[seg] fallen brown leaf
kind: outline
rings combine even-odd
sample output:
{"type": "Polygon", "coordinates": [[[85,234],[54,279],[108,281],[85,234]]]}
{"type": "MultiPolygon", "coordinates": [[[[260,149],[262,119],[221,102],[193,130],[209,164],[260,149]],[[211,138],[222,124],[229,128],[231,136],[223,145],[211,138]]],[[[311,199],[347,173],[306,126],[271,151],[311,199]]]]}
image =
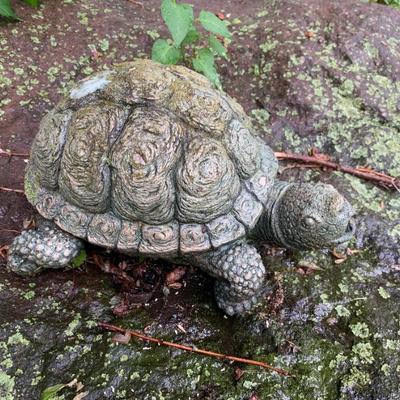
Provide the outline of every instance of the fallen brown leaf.
{"type": "Polygon", "coordinates": [[[95,60],[102,57],[102,54],[98,51],[95,49],[94,48],[91,52],[91,58],[95,60]]]}
{"type": "Polygon", "coordinates": [[[234,377],[235,381],[239,381],[243,375],[244,373],[244,372],[241,368],[237,367],[234,370],[234,377]]]}
{"type": "Polygon", "coordinates": [[[4,245],[0,247],[0,257],[4,258],[2,259],[7,259],[8,249],[9,251],[9,245],[4,245]]]}
{"type": "Polygon", "coordinates": [[[125,344],[129,343],[129,342],[131,338],[131,334],[128,332],[127,332],[124,334],[118,333],[113,336],[112,341],[115,343],[120,343],[125,344]]]}
{"type": "Polygon", "coordinates": [[[332,250],[331,253],[335,258],[341,260],[345,260],[347,259],[347,255],[344,253],[340,253],[335,250],[332,250]]]}
{"type": "Polygon", "coordinates": [[[307,270],[316,271],[320,271],[324,269],[320,267],[314,263],[313,262],[309,262],[304,260],[300,260],[297,265],[302,268],[307,270]]]}
{"type": "Polygon", "coordinates": [[[23,222],[23,228],[26,229],[34,229],[36,226],[35,220],[32,218],[28,219],[25,219],[23,222]]]}
{"type": "Polygon", "coordinates": [[[71,400],[81,400],[89,394],[89,391],[85,392],[79,393],[71,400]]]}
{"type": "Polygon", "coordinates": [[[180,280],[185,274],[186,272],[186,268],[182,266],[178,266],[171,271],[167,273],[166,278],[166,284],[169,288],[173,284],[180,280]]]}
{"type": "Polygon", "coordinates": [[[350,256],[361,253],[361,250],[354,249],[348,248],[346,249],[346,253],[349,257],[350,256]]]}
{"type": "Polygon", "coordinates": [[[182,283],[176,282],[171,284],[170,285],[169,283],[168,288],[178,290],[183,286],[182,283]]]}
{"type": "Polygon", "coordinates": [[[307,31],[304,33],[307,38],[310,39],[314,37],[315,35],[315,33],[311,31],[307,31]]]}

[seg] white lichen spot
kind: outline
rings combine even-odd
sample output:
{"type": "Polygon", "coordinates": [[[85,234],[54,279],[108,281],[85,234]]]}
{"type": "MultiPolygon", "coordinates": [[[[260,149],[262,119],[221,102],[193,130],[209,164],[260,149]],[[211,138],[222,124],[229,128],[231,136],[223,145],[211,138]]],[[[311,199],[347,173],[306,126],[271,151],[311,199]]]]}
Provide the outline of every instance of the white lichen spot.
{"type": "Polygon", "coordinates": [[[54,82],[59,74],[60,72],[60,68],[56,66],[51,66],[47,71],[47,75],[50,82],[54,82]]]}
{"type": "Polygon", "coordinates": [[[384,289],[386,288],[380,287],[379,286],[378,291],[379,295],[384,299],[387,299],[391,297],[391,295],[384,289]]]}
{"type": "Polygon", "coordinates": [[[86,75],[91,75],[94,71],[92,67],[88,66],[87,66],[81,71],[86,75]]]}
{"type": "Polygon", "coordinates": [[[338,316],[343,317],[349,317],[351,313],[350,312],[345,306],[341,305],[337,305],[335,308],[336,312],[337,312],[338,316]]]}
{"type": "Polygon", "coordinates": [[[24,70],[21,68],[18,67],[14,69],[14,72],[15,74],[20,76],[24,74],[24,70]]]}
{"type": "Polygon", "coordinates": [[[81,318],[81,317],[80,313],[77,313],[74,317],[74,318],[69,324],[66,330],[65,331],[65,335],[68,337],[70,337],[74,335],[74,333],[76,330],[81,324],[80,320],[81,318]]]}
{"type": "Polygon", "coordinates": [[[50,43],[52,47],[57,47],[58,44],[56,39],[52,34],[50,37],[50,43]]]}
{"type": "Polygon", "coordinates": [[[99,46],[102,51],[105,52],[109,49],[109,41],[106,39],[104,39],[99,42],[99,46]]]}
{"type": "Polygon", "coordinates": [[[16,333],[8,338],[7,343],[9,345],[24,345],[24,346],[29,344],[29,342],[20,332],[16,332],[16,333]]]}
{"type": "Polygon", "coordinates": [[[95,91],[103,89],[109,82],[107,78],[111,71],[106,71],[96,75],[90,78],[83,80],[78,87],[74,88],[70,93],[70,97],[75,99],[79,99],[90,94],[95,92],[95,91]]]}
{"type": "Polygon", "coordinates": [[[357,323],[349,326],[354,335],[360,338],[365,338],[369,337],[370,334],[369,329],[366,323],[360,322],[357,323]]]}
{"type": "Polygon", "coordinates": [[[78,12],[77,15],[78,18],[80,23],[87,26],[88,24],[88,18],[86,13],[82,12],[78,12]]]}
{"type": "Polygon", "coordinates": [[[28,300],[32,299],[35,295],[35,292],[32,290],[29,291],[25,293],[24,293],[23,297],[28,300]]]}
{"type": "Polygon", "coordinates": [[[15,399],[14,394],[15,394],[14,390],[15,384],[14,377],[8,376],[5,372],[1,371],[0,372],[0,393],[4,393],[3,394],[4,397],[1,397],[5,400],[11,400],[15,399]]]}
{"type": "Polygon", "coordinates": [[[381,366],[381,370],[385,376],[388,376],[390,372],[390,366],[388,364],[384,364],[381,366]]]}

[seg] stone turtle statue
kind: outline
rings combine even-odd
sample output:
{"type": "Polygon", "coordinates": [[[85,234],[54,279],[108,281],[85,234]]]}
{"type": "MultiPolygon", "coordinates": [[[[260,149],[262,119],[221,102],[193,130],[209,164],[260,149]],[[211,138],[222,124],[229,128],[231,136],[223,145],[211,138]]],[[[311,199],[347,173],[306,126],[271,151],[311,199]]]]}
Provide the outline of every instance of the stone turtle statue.
{"type": "Polygon", "coordinates": [[[45,116],[33,144],[25,179],[25,195],[44,219],[37,229],[22,232],[14,241],[9,250],[8,269],[22,275],[31,275],[45,268],[61,268],[72,263],[83,247],[83,241],[131,255],[139,254],[171,260],[180,259],[200,267],[216,278],[215,294],[218,305],[229,315],[239,314],[251,309],[262,292],[265,270],[261,257],[253,243],[270,243],[289,248],[304,249],[335,245],[348,241],[352,235],[352,207],[331,185],[280,182],[275,180],[278,164],[272,150],[258,138],[242,108],[229,96],[212,88],[206,78],[181,66],[164,66],[148,60],[135,60],[83,80],[51,111],[45,116]]]}

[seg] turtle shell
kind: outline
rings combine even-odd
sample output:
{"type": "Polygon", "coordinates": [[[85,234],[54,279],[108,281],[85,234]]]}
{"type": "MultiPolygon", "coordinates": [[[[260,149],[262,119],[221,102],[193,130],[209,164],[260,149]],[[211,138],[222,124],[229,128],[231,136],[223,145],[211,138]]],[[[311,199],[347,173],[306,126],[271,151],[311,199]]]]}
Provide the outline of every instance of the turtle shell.
{"type": "Polygon", "coordinates": [[[51,111],[45,116],[33,144],[25,180],[25,191],[28,199],[43,217],[53,221],[63,230],[97,245],[117,249],[124,252],[158,255],[174,255],[207,251],[244,236],[258,221],[277,170],[277,162],[270,148],[257,138],[243,109],[227,95],[212,88],[206,78],[181,66],[166,66],[147,60],[138,60],[118,65],[115,69],[96,74],[82,81],[51,111]]]}

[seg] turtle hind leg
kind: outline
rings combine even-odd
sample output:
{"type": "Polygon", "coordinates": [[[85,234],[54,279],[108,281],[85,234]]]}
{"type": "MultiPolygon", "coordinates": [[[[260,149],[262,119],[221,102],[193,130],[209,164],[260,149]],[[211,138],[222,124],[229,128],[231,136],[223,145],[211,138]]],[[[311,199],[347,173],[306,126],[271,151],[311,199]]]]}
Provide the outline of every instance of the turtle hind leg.
{"type": "Polygon", "coordinates": [[[53,224],[46,222],[41,224],[37,230],[30,230],[24,231],[18,236],[14,240],[9,249],[8,254],[7,269],[20,275],[33,275],[46,268],[51,268],[56,269],[64,267],[71,263],[83,247],[82,241],[66,233],[59,229],[53,224]]]}
{"type": "Polygon", "coordinates": [[[203,259],[202,267],[208,272],[217,278],[214,290],[217,303],[228,315],[242,314],[252,309],[257,303],[263,292],[265,276],[265,269],[261,257],[255,247],[244,241],[240,241],[221,248],[207,254],[203,259]]]}

